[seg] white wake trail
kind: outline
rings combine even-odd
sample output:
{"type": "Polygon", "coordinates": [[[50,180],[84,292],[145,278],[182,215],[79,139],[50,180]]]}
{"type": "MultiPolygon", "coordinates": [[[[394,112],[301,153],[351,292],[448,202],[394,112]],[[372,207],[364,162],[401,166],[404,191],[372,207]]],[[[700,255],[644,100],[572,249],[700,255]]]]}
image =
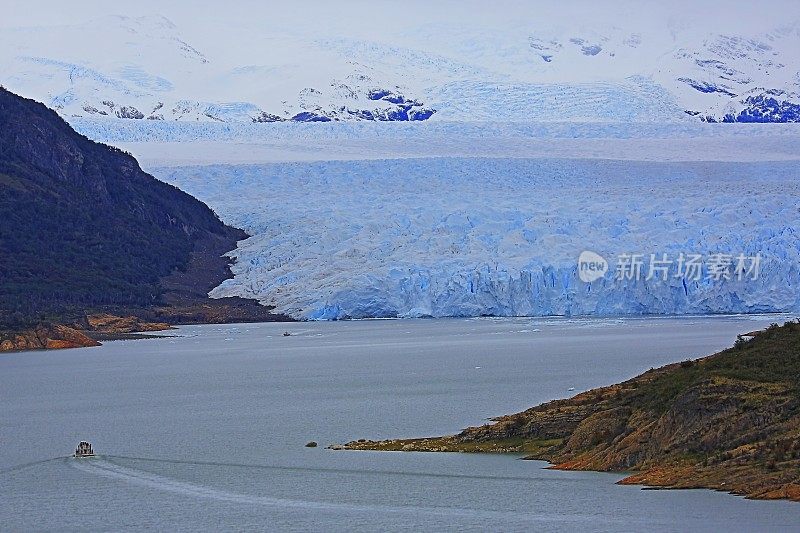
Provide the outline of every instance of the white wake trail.
{"type": "Polygon", "coordinates": [[[243,494],[213,488],[179,480],[144,471],[122,466],[100,458],[88,460],[79,460],[71,461],[74,467],[87,473],[159,490],[187,496],[191,496],[229,503],[322,511],[383,512],[418,515],[422,513],[434,516],[495,519],[500,518],[508,519],[510,515],[516,515],[520,518],[547,520],[546,516],[532,515],[525,513],[511,513],[459,508],[415,507],[405,507],[357,504],[324,502],[243,494]]]}

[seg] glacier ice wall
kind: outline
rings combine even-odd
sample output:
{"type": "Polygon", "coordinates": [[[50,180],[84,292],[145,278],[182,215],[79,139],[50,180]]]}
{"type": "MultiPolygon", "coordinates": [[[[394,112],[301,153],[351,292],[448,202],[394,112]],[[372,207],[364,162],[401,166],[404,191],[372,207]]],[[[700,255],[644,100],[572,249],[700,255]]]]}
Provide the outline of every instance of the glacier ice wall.
{"type": "Polygon", "coordinates": [[[760,125],[756,128],[741,124],[720,125],[686,121],[667,123],[637,122],[520,122],[432,122],[419,123],[399,122],[390,124],[369,122],[287,123],[240,123],[157,121],[119,121],[80,117],[68,117],[68,121],[75,130],[96,141],[116,144],[126,142],[184,142],[201,141],[279,143],[298,141],[309,142],[321,138],[332,143],[356,139],[378,139],[407,144],[420,139],[424,142],[439,142],[443,139],[458,144],[463,138],[475,143],[498,138],[512,140],[538,138],[555,139],[665,139],[706,137],[721,138],[756,138],[758,143],[776,137],[797,137],[797,128],[791,124],[760,125]]]}
{"type": "Polygon", "coordinates": [[[233,251],[235,277],[216,288],[211,295],[253,297],[297,318],[324,319],[367,317],[677,314],[800,311],[800,166],[796,162],[694,163],[563,159],[436,158],[163,168],[154,170],[154,174],[207,202],[229,223],[244,228],[252,235],[233,251]],[[759,279],[723,280],[684,278],[671,271],[668,279],[616,281],[613,270],[590,284],[579,280],[576,258],[584,250],[596,251],[612,263],[622,253],[657,254],[723,253],[761,256],[759,279]]]}

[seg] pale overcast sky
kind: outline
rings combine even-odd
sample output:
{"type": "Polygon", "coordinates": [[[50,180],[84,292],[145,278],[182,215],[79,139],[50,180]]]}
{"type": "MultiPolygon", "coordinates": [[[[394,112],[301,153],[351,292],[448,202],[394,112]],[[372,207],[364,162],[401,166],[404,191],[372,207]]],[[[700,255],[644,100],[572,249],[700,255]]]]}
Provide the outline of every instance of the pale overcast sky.
{"type": "Polygon", "coordinates": [[[755,1],[751,0],[682,0],[678,1],[634,0],[611,1],[591,0],[482,0],[344,0],[340,1],[302,0],[285,2],[250,0],[203,1],[191,0],[139,0],[126,2],[102,0],[3,0],[4,7],[0,27],[66,24],[76,23],[110,14],[136,16],[160,14],[166,16],[187,33],[230,30],[235,28],[266,29],[272,26],[307,26],[311,29],[328,28],[335,32],[365,26],[392,31],[400,30],[403,26],[430,23],[448,23],[479,27],[500,27],[510,19],[518,18],[521,22],[556,19],[567,22],[573,16],[582,20],[598,19],[609,24],[619,20],[641,19],[650,23],[665,18],[691,25],[705,25],[717,31],[735,31],[764,29],[786,22],[800,19],[800,0],[755,1]]]}

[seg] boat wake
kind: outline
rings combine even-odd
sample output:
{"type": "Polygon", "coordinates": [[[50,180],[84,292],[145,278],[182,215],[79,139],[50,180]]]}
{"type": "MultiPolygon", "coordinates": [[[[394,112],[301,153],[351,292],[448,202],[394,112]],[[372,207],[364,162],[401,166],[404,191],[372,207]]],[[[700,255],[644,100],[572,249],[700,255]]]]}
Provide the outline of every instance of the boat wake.
{"type": "Polygon", "coordinates": [[[255,469],[297,472],[302,472],[361,475],[422,477],[430,478],[486,480],[497,481],[510,481],[531,482],[548,479],[543,475],[529,475],[525,476],[462,474],[404,471],[400,470],[373,470],[319,467],[315,466],[310,467],[281,465],[251,464],[211,461],[187,460],[164,458],[154,458],[103,454],[102,457],[106,459],[117,459],[125,461],[138,461],[142,462],[200,466],[255,469]]]}
{"type": "MultiPolygon", "coordinates": [[[[345,504],[317,502],[251,495],[231,492],[195,484],[163,476],[145,471],[122,466],[103,459],[97,459],[89,461],[76,461],[72,463],[74,467],[85,472],[163,491],[215,500],[224,502],[289,507],[323,509],[348,509],[352,506],[345,504]]],[[[357,510],[358,506],[352,507],[357,510]]]]}
{"type": "MultiPolygon", "coordinates": [[[[245,494],[232,492],[166,477],[161,475],[120,465],[105,458],[97,458],[90,460],[82,460],[70,461],[74,467],[84,472],[141,486],[182,495],[208,499],[228,503],[320,511],[397,513],[417,515],[422,514],[445,517],[497,519],[502,517],[507,520],[511,514],[523,519],[530,519],[535,517],[526,513],[514,513],[462,508],[442,507],[409,507],[333,502],[325,502],[245,494]]],[[[538,520],[544,517],[536,516],[538,520]]]]}
{"type": "Polygon", "coordinates": [[[0,475],[5,475],[10,474],[36,466],[48,463],[65,459],[67,457],[61,456],[47,459],[30,462],[22,464],[16,465],[12,467],[0,470],[0,475]]]}

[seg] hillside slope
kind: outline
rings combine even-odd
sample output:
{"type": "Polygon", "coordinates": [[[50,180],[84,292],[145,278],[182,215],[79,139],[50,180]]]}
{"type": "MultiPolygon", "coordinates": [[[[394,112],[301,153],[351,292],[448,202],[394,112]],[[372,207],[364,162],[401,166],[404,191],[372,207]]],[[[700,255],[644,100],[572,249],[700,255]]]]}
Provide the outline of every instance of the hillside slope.
{"type": "Polygon", "coordinates": [[[632,472],[621,483],[673,488],[711,488],[755,498],[800,500],[800,322],[790,322],[781,327],[774,325],[749,340],[741,336],[734,347],[706,358],[674,364],[649,371],[626,382],[581,393],[570,399],[552,401],[516,414],[496,418],[491,424],[468,428],[456,436],[423,439],[350,442],[347,449],[528,453],[528,458],[550,461],[558,469],[632,472]]]}
{"type": "Polygon", "coordinates": [[[146,308],[167,303],[166,290],[182,298],[205,299],[205,292],[229,275],[228,264],[219,257],[247,235],[243,231],[224,225],[206,205],[173,186],[163,183],[142,171],[133,156],[78,135],[58,115],[41,104],[0,88],[0,220],[0,323],[18,327],[49,317],[98,308],[146,308]]]}

